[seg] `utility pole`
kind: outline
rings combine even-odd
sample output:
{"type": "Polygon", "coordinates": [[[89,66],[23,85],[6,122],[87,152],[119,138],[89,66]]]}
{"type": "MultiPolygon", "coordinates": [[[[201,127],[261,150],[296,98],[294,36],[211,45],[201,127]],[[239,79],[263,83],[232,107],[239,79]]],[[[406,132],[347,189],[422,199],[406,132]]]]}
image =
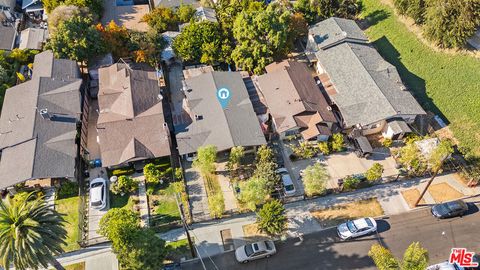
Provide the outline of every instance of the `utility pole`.
{"type": "Polygon", "coordinates": [[[179,198],[178,199],[179,194],[177,192],[175,195],[175,199],[181,215],[181,220],[186,234],[191,252],[192,257],[195,258],[196,256],[195,250],[193,244],[185,218],[184,214],[183,205],[183,204],[179,198]]]}

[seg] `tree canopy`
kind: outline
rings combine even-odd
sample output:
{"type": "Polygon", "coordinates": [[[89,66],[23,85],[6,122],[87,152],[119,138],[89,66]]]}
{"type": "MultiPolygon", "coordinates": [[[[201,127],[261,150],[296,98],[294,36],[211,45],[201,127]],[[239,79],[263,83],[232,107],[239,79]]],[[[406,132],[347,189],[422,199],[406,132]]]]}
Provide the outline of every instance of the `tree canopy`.
{"type": "Polygon", "coordinates": [[[229,42],[224,36],[218,23],[207,21],[195,22],[191,23],[181,30],[183,31],[174,40],[172,46],[177,56],[181,57],[184,61],[188,62],[209,64],[213,64],[216,62],[229,62],[231,49],[229,42]]]}
{"type": "Polygon", "coordinates": [[[55,32],[59,24],[75,16],[77,16],[91,19],[93,22],[99,19],[90,12],[89,7],[80,7],[73,5],[61,5],[53,9],[48,16],[48,29],[51,34],[55,32]]]}
{"type": "Polygon", "coordinates": [[[42,3],[44,8],[49,14],[56,8],[63,5],[66,6],[76,6],[80,8],[86,7],[87,8],[92,12],[94,13],[97,19],[101,17],[103,12],[103,1],[101,0],[42,0],[42,3]]]}
{"type": "Polygon", "coordinates": [[[391,251],[379,244],[374,244],[371,248],[368,254],[373,260],[375,264],[379,270],[422,270],[427,268],[428,264],[428,251],[424,248],[417,242],[413,242],[415,243],[410,244],[404,253],[403,260],[398,260],[392,255],[391,251]]]}
{"type": "Polygon", "coordinates": [[[268,199],[270,194],[270,190],[268,186],[268,183],[266,179],[254,176],[249,179],[245,181],[240,182],[239,187],[240,185],[240,191],[239,200],[244,203],[247,208],[255,212],[257,205],[261,205],[263,203],[268,199]]]}
{"type": "Polygon", "coordinates": [[[295,11],[303,14],[306,20],[309,24],[313,24],[319,21],[329,18],[333,16],[337,17],[353,19],[361,10],[361,1],[357,0],[297,0],[294,5],[294,9],[295,11]]]}
{"type": "Polygon", "coordinates": [[[217,149],[216,146],[212,145],[206,145],[208,146],[203,146],[198,148],[197,151],[197,156],[193,162],[193,166],[201,171],[202,174],[207,175],[214,173],[216,169],[215,166],[216,157],[217,153],[217,149]]]}
{"type": "Polygon", "coordinates": [[[366,177],[368,181],[373,181],[377,180],[382,177],[382,174],[384,170],[384,166],[379,163],[374,163],[367,171],[365,174],[365,178],[366,177]]]}
{"type": "Polygon", "coordinates": [[[146,22],[151,28],[160,33],[168,30],[173,31],[177,30],[178,19],[177,15],[173,9],[161,6],[155,8],[150,12],[144,15],[145,16],[141,19],[146,22]]]}
{"type": "Polygon", "coordinates": [[[50,40],[47,44],[47,48],[51,48],[57,58],[66,58],[77,61],[87,61],[92,58],[106,52],[106,47],[101,34],[92,24],[92,20],[89,18],[78,16],[74,16],[62,22],[57,27],[57,31],[52,34],[50,40]]]}
{"type": "Polygon", "coordinates": [[[51,262],[57,269],[60,268],[54,256],[63,253],[62,245],[66,244],[67,231],[63,227],[65,221],[61,215],[52,208],[46,204],[44,197],[31,193],[24,196],[11,200],[8,196],[6,200],[0,200],[0,265],[4,268],[8,270],[12,263],[16,269],[24,270],[27,269],[38,269],[41,265],[46,269],[51,262]]]}
{"type": "Polygon", "coordinates": [[[279,200],[273,200],[272,201],[265,203],[262,207],[257,213],[257,225],[259,230],[271,236],[279,235],[283,233],[286,229],[287,223],[287,219],[284,213],[285,209],[279,200]]]}
{"type": "Polygon", "coordinates": [[[258,74],[263,73],[266,66],[274,61],[275,59],[279,59],[285,56],[291,46],[288,42],[290,19],[290,12],[282,8],[276,4],[270,4],[266,9],[243,11],[239,14],[235,20],[233,28],[233,34],[237,44],[232,53],[232,58],[238,67],[244,70],[258,74]]]}
{"type": "Polygon", "coordinates": [[[325,167],[320,163],[315,163],[314,165],[310,165],[303,171],[303,175],[302,177],[304,185],[306,196],[310,196],[323,194],[326,190],[326,184],[329,178],[329,175],[325,167]]]}

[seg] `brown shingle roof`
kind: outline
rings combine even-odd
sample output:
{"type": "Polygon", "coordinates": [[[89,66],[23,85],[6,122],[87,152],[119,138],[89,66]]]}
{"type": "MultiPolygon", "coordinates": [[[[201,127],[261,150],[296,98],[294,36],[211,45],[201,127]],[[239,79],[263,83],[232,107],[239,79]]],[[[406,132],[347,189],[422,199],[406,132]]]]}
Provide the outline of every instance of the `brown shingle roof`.
{"type": "Polygon", "coordinates": [[[169,131],[165,124],[162,102],[159,97],[160,91],[154,72],[133,69],[123,64],[116,64],[109,67],[99,69],[99,78],[100,82],[98,99],[100,112],[97,124],[103,166],[112,166],[135,160],[166,156],[170,155],[169,131]]]}
{"type": "Polygon", "coordinates": [[[267,73],[258,77],[258,82],[265,98],[270,112],[274,118],[278,132],[283,132],[295,127],[308,128],[319,131],[312,128],[317,124],[323,122],[328,122],[335,123],[336,119],[331,111],[325,98],[316,84],[307,66],[303,63],[291,61],[284,61],[279,63],[274,63],[266,67],[267,73]]]}

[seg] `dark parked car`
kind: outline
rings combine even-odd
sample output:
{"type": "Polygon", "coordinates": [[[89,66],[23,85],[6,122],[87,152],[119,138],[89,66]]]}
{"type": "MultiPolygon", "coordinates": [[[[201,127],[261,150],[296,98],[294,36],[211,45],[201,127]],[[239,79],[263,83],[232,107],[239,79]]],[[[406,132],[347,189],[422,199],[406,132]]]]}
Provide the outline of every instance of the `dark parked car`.
{"type": "Polygon", "coordinates": [[[431,208],[431,211],[434,216],[438,218],[448,218],[465,215],[464,214],[468,211],[468,206],[464,201],[460,200],[456,200],[456,201],[447,202],[435,205],[431,208]]]}

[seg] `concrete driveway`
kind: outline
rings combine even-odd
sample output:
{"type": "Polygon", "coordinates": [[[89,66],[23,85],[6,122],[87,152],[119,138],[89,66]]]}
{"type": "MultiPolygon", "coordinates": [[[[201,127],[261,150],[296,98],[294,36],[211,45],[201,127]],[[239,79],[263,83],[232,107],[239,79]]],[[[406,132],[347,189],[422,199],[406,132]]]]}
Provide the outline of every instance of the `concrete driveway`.
{"type": "MultiPolygon", "coordinates": [[[[107,241],[104,237],[98,234],[99,224],[102,217],[107,213],[110,208],[110,201],[108,189],[110,187],[107,187],[107,206],[101,210],[93,208],[88,203],[88,244],[91,245],[98,243],[101,243],[107,241]]],[[[98,177],[102,177],[102,178],[106,179],[107,175],[103,168],[94,168],[90,170],[90,181],[98,177]]],[[[107,186],[109,182],[107,178],[107,186]]]]}
{"type": "Polygon", "coordinates": [[[384,166],[384,170],[383,177],[394,176],[398,174],[398,170],[395,168],[396,164],[395,160],[391,156],[388,152],[382,151],[380,149],[376,149],[375,153],[367,159],[357,157],[355,153],[350,151],[332,154],[325,157],[326,162],[328,171],[332,179],[337,179],[345,177],[349,175],[356,174],[364,173],[375,163],[379,163],[384,166]]]}

